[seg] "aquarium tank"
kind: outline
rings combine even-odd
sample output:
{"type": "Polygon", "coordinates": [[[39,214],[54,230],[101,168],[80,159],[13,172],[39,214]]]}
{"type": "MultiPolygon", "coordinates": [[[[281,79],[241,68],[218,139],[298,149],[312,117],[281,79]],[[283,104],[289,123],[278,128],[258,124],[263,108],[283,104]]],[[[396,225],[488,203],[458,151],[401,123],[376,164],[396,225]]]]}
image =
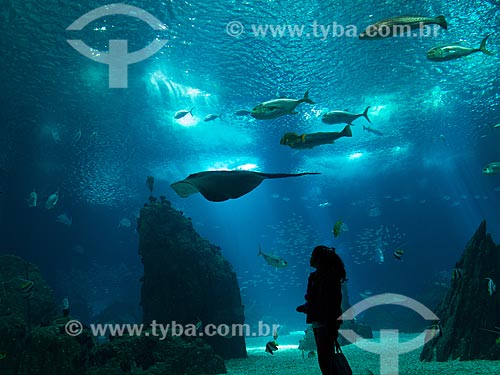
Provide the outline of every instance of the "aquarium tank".
{"type": "Polygon", "coordinates": [[[91,1],[76,2],[0,0],[0,373],[9,375],[184,374],[347,374],[336,341],[353,374],[500,374],[500,201],[500,4],[497,0],[351,1],[265,1],[133,0],[121,2],[91,1]],[[318,245],[326,255],[320,260],[311,254],[318,245]]]}

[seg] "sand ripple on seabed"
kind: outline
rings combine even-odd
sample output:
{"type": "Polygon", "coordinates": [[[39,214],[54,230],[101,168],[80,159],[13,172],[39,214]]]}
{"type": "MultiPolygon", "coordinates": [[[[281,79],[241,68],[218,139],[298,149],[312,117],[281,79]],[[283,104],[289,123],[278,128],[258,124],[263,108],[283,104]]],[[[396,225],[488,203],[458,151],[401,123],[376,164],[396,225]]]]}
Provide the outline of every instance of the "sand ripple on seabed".
{"type": "MultiPolygon", "coordinates": [[[[226,361],[227,370],[229,375],[321,375],[316,358],[302,358],[301,352],[297,349],[278,350],[273,356],[261,351],[249,350],[249,355],[247,359],[236,359],[226,361]]],[[[443,362],[421,362],[419,358],[421,349],[400,356],[399,364],[399,375],[483,375],[500,375],[500,361],[471,361],[461,362],[457,361],[443,362]]],[[[379,361],[379,356],[374,354],[362,351],[352,345],[342,348],[353,370],[353,375],[366,375],[369,368],[375,374],[380,374],[379,361]]]]}

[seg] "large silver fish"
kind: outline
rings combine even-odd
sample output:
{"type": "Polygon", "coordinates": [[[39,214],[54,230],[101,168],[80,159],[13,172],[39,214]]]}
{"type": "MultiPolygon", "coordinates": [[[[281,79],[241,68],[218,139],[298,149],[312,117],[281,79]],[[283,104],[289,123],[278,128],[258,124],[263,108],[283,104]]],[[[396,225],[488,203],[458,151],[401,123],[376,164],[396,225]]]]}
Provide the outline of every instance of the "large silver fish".
{"type": "Polygon", "coordinates": [[[255,118],[255,119],[264,120],[274,119],[284,115],[295,114],[299,112],[295,112],[295,108],[300,104],[304,102],[311,104],[316,104],[308,97],[309,91],[308,89],[302,99],[295,99],[281,98],[268,101],[259,104],[254,108],[252,109],[251,116],[255,118]]]}
{"type": "Polygon", "coordinates": [[[353,121],[360,117],[366,117],[367,121],[371,123],[371,121],[368,117],[368,110],[370,107],[369,105],[362,114],[356,114],[345,111],[331,111],[323,115],[322,122],[328,124],[340,124],[345,123],[351,125],[353,121]]]}
{"type": "Polygon", "coordinates": [[[477,52],[481,52],[487,55],[492,55],[494,54],[486,49],[486,45],[487,39],[493,34],[488,34],[482,41],[479,48],[473,48],[465,47],[458,45],[451,45],[434,47],[427,52],[427,58],[432,61],[439,62],[451,60],[461,58],[477,52]]]}
{"type": "Polygon", "coordinates": [[[261,248],[259,244],[259,252],[257,256],[262,255],[267,263],[272,266],[278,268],[283,268],[288,266],[287,261],[280,257],[270,254],[262,253],[261,248]]]}
{"type": "Polygon", "coordinates": [[[405,36],[412,30],[421,28],[426,25],[436,24],[446,30],[448,26],[445,17],[442,15],[435,17],[427,17],[415,15],[404,15],[382,20],[369,26],[359,35],[359,39],[366,40],[381,39],[394,36],[405,36]]]}

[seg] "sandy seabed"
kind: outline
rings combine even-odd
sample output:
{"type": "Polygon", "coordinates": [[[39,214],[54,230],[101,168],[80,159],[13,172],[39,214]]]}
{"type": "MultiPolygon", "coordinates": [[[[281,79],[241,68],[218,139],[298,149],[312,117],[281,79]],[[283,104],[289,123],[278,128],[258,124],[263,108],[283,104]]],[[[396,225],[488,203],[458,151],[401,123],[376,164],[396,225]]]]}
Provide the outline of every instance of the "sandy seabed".
{"type": "MultiPolygon", "coordinates": [[[[247,345],[248,359],[235,359],[226,361],[226,367],[229,375],[283,375],[287,374],[298,375],[321,375],[317,362],[317,358],[308,358],[306,353],[303,359],[302,352],[297,349],[298,342],[302,337],[303,333],[296,333],[278,338],[279,350],[272,355],[265,352],[265,343],[270,339],[256,338],[247,339],[247,345]]],[[[481,374],[500,375],[500,361],[477,361],[423,362],[419,360],[421,348],[409,353],[403,354],[399,357],[399,365],[389,374],[394,375],[477,375],[481,374]]],[[[370,370],[375,374],[380,374],[380,355],[375,354],[364,351],[354,345],[343,346],[343,351],[351,366],[354,375],[368,375],[370,370]]],[[[400,341],[407,341],[414,338],[419,334],[400,334],[400,341]]],[[[393,350],[398,342],[389,342],[386,347],[387,352],[393,350]]]]}

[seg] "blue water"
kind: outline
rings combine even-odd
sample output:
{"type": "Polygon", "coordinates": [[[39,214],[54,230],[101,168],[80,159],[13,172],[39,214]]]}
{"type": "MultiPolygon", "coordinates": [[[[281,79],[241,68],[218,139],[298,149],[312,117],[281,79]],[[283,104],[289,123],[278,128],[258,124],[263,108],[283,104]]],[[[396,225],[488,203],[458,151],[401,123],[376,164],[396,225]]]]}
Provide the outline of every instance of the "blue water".
{"type": "MultiPolygon", "coordinates": [[[[153,31],[140,21],[124,16],[109,16],[93,22],[80,32],[65,30],[75,19],[104,3],[88,1],[74,6],[54,1],[1,2],[0,124],[0,223],[1,253],[17,254],[38,265],[59,299],[81,300],[82,309],[73,312],[89,318],[117,300],[138,305],[142,267],[137,252],[136,215],[147,200],[146,175],[155,176],[155,195],[163,195],[193,220],[196,231],[220,247],[238,275],[248,319],[257,320],[266,315],[300,330],[305,320],[294,308],[303,302],[310,252],[317,243],[336,247],[346,263],[351,303],[360,300],[360,293],[398,292],[417,297],[425,284],[452,269],[481,220],[486,220],[494,239],[500,239],[500,176],[480,173],[485,164],[499,160],[500,130],[490,128],[500,122],[499,57],[477,53],[463,59],[442,63],[428,62],[424,53],[433,46],[462,41],[463,46],[477,47],[485,35],[498,30],[500,11],[499,2],[473,1],[442,2],[314,1],[280,1],[163,2],[127,1],[151,13],[169,27],[166,31],[153,31]],[[259,38],[252,35],[250,25],[265,24],[328,25],[333,23],[356,26],[361,30],[374,21],[398,14],[445,15],[450,27],[431,37],[363,41],[347,37],[307,37],[259,38]],[[247,196],[221,203],[207,202],[200,194],[181,200],[168,185],[198,171],[239,168],[278,173],[322,172],[317,176],[265,181],[247,196]],[[93,48],[106,51],[109,39],[129,39],[129,50],[138,50],[155,38],[168,40],[166,46],[153,57],[128,67],[128,88],[108,88],[108,67],[85,58],[69,46],[66,39],[82,39],[93,48]],[[352,136],[311,150],[293,150],[278,143],[284,132],[340,131],[344,125],[326,125],[321,122],[323,112],[346,109],[360,114],[368,105],[372,126],[385,134],[380,137],[364,131],[365,118],[356,119],[352,136]],[[264,122],[233,113],[281,96],[300,99],[308,88],[315,105],[300,104],[295,114],[264,122]],[[274,270],[256,255],[259,246],[288,260],[289,268],[274,270]],[[243,23],[246,32],[237,38],[227,35],[226,26],[231,20],[243,23]],[[54,210],[45,210],[44,200],[58,190],[61,197],[54,210]],[[336,220],[342,220],[350,229],[334,239],[331,231],[336,220]],[[30,209],[25,201],[33,188],[38,192],[40,206],[30,209]],[[193,115],[174,121],[174,112],[194,107],[193,115]],[[55,220],[64,212],[74,220],[69,228],[55,220]],[[400,263],[391,255],[398,246],[406,250],[400,263]],[[209,114],[222,114],[222,119],[204,123],[203,117],[209,114]],[[118,226],[123,217],[131,221],[131,227],[118,226]]],[[[496,53],[500,39],[497,33],[488,39],[488,48],[496,53]]]]}

